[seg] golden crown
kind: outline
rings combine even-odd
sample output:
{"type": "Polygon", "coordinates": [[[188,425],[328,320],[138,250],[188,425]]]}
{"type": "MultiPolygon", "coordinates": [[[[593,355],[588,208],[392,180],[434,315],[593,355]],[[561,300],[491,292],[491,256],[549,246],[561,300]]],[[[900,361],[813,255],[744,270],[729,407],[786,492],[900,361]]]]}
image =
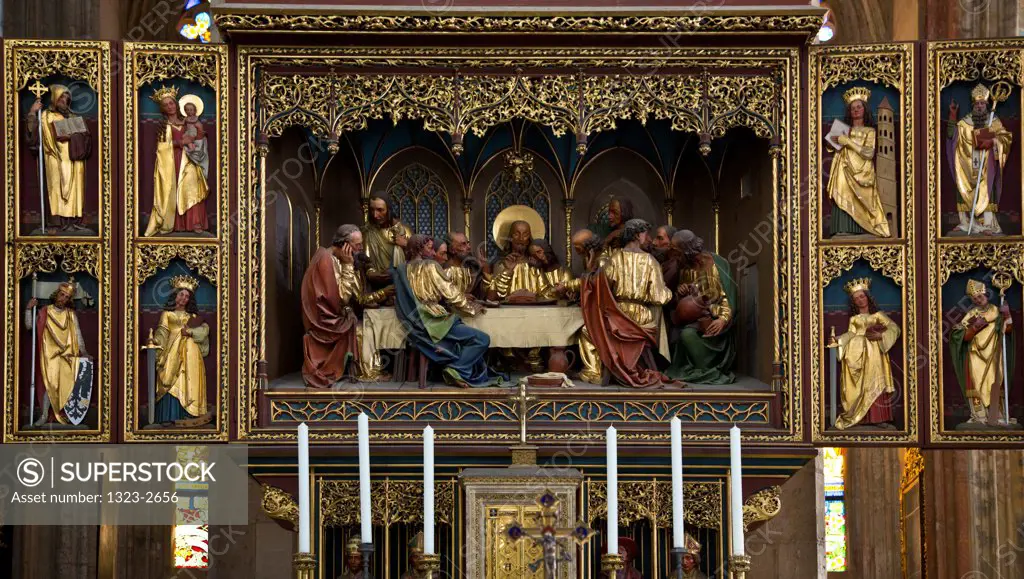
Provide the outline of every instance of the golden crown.
{"type": "Polygon", "coordinates": [[[987,294],[987,287],[985,283],[981,281],[970,279],[967,284],[966,293],[969,296],[973,297],[977,295],[987,294]]]}
{"type": "Polygon", "coordinates": [[[972,102],[984,101],[988,101],[990,94],[990,89],[982,84],[978,84],[971,92],[972,102]]]}
{"type": "Polygon", "coordinates": [[[859,291],[869,291],[872,282],[871,278],[857,278],[845,284],[844,289],[848,295],[852,296],[855,293],[859,291]]]}
{"type": "Polygon", "coordinates": [[[869,102],[871,95],[870,89],[863,87],[853,87],[845,92],[843,95],[843,99],[848,107],[854,100],[861,100],[866,104],[869,102]]]}
{"type": "Polygon", "coordinates": [[[178,89],[175,87],[170,87],[164,86],[155,90],[151,98],[155,102],[159,104],[163,102],[164,99],[171,98],[177,102],[178,98],[178,89]]]}
{"type": "Polygon", "coordinates": [[[171,285],[174,290],[186,289],[194,294],[200,282],[190,276],[176,276],[171,278],[171,285]]]}
{"type": "Polygon", "coordinates": [[[346,547],[346,553],[351,554],[360,553],[359,549],[361,545],[362,541],[360,535],[354,535],[348,540],[346,547]]]}

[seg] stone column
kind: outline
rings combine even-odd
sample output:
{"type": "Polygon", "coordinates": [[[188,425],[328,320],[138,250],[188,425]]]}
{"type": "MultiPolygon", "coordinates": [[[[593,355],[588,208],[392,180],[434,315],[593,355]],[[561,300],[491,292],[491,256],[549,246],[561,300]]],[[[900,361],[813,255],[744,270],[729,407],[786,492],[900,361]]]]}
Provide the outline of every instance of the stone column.
{"type": "Polygon", "coordinates": [[[824,497],[820,482],[820,458],[811,461],[781,486],[782,511],[779,515],[747,534],[746,541],[747,554],[752,558],[751,572],[747,573],[747,579],[775,579],[781,577],[797,577],[805,579],[824,579],[824,497]]]}
{"type": "Polygon", "coordinates": [[[902,450],[897,448],[848,448],[847,453],[846,469],[847,555],[848,566],[847,575],[861,579],[891,579],[899,574],[901,568],[899,495],[902,471],[901,456],[902,450]]]}

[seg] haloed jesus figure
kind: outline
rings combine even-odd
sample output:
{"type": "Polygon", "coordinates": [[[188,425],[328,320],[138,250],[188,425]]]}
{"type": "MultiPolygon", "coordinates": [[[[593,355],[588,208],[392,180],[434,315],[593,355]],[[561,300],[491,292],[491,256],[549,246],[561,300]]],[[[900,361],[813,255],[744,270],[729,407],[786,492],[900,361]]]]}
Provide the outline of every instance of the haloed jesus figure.
{"type": "MultiPolygon", "coordinates": [[[[535,263],[531,263],[528,254],[528,249],[533,238],[532,229],[527,221],[517,220],[510,224],[508,239],[504,241],[506,251],[490,267],[490,272],[485,271],[485,285],[488,290],[488,298],[494,301],[532,301],[549,298],[553,295],[544,273],[535,263]]],[[[504,240],[496,240],[500,245],[504,240]]]]}

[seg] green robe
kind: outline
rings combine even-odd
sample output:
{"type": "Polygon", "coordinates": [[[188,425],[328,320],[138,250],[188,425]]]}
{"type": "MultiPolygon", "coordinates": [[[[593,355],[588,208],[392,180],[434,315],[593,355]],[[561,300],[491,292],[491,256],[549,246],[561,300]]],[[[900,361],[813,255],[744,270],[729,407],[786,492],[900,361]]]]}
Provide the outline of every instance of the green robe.
{"type": "Polygon", "coordinates": [[[735,382],[735,376],[732,371],[736,355],[735,336],[736,316],[738,312],[737,287],[729,272],[728,262],[719,255],[712,253],[721,284],[727,299],[733,310],[733,316],[726,328],[719,335],[712,337],[704,337],[699,330],[691,325],[683,328],[679,338],[674,345],[671,365],[664,373],[671,378],[689,383],[708,384],[729,384],[735,382]]]}
{"type": "MultiPolygon", "coordinates": [[[[972,411],[972,415],[980,418],[980,414],[988,410],[974,407],[979,400],[968,395],[968,383],[967,360],[970,349],[970,342],[965,340],[966,329],[962,324],[958,324],[951,330],[949,342],[950,352],[956,378],[965,399],[972,411]]],[[[1014,358],[1015,346],[1014,333],[1004,334],[1006,342],[1006,362],[1007,374],[1012,380],[1014,368],[1014,358]]],[[[1003,328],[1004,316],[1000,313],[994,322],[997,328],[1003,328]]],[[[997,402],[1002,408],[1002,400],[997,402]]]]}

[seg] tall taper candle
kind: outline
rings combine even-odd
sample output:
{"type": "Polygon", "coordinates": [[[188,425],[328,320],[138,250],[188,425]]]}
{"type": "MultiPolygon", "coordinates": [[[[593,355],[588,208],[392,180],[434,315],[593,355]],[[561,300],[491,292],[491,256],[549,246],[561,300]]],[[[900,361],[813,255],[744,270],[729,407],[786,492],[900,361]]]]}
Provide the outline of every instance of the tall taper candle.
{"type": "Polygon", "coordinates": [[[365,413],[361,413],[358,418],[359,477],[360,485],[360,507],[361,538],[364,544],[372,544],[372,527],[370,495],[370,479],[368,418],[365,413]]]}
{"type": "Polygon", "coordinates": [[[298,426],[298,471],[299,493],[299,543],[298,552],[303,553],[311,553],[311,533],[310,486],[309,449],[308,426],[303,423],[298,426]]]}
{"type": "Polygon", "coordinates": [[[434,532],[435,528],[435,511],[434,496],[435,492],[434,477],[434,431],[429,425],[424,429],[423,450],[423,459],[424,471],[423,475],[424,493],[424,554],[429,555],[435,554],[434,532]]]}
{"type": "Polygon", "coordinates": [[[617,473],[617,430],[611,425],[607,430],[606,435],[607,475],[607,531],[608,553],[618,553],[618,516],[617,493],[618,486],[617,473]]]}
{"type": "Polygon", "coordinates": [[[673,547],[677,549],[684,548],[684,520],[683,487],[681,423],[678,417],[673,417],[670,422],[671,430],[671,469],[672,483],[673,547]]]}
{"type": "Polygon", "coordinates": [[[740,429],[735,425],[730,430],[731,478],[731,499],[730,518],[732,549],[732,554],[743,556],[745,553],[743,519],[743,491],[740,429]]]}

